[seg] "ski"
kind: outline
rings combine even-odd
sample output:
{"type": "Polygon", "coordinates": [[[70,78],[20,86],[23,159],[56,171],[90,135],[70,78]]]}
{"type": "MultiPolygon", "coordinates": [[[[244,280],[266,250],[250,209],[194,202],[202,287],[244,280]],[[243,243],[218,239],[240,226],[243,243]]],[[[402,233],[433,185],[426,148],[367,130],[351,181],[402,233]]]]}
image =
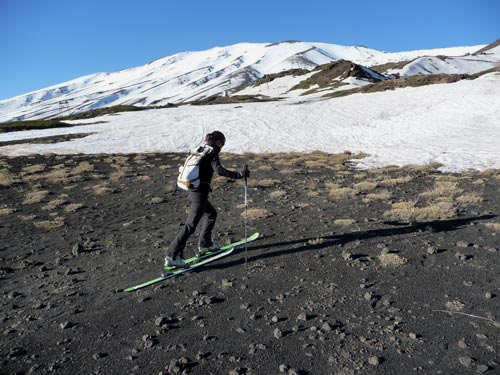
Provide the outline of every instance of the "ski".
{"type": "Polygon", "coordinates": [[[259,237],[259,233],[257,232],[248,237],[221,247],[219,250],[205,254],[205,255],[199,258],[195,256],[187,259],[185,261],[188,265],[193,264],[187,268],[169,267],[164,267],[165,271],[171,271],[166,276],[162,276],[132,287],[124,289],[125,292],[131,292],[176,276],[213,261],[230,254],[234,249],[236,247],[255,240],[259,237]]]}
{"type": "Polygon", "coordinates": [[[200,261],[195,263],[189,267],[185,268],[180,268],[176,269],[164,276],[159,277],[135,286],[124,289],[125,292],[131,292],[157,283],[174,277],[187,272],[214,261],[226,256],[230,254],[234,249],[232,246],[228,248],[227,246],[224,246],[225,250],[221,251],[214,255],[207,257],[200,261]]]}
{"type": "MultiPolygon", "coordinates": [[[[204,259],[208,257],[211,257],[222,252],[223,252],[232,247],[236,247],[255,240],[259,237],[259,233],[257,232],[250,236],[224,246],[217,250],[212,252],[208,252],[208,253],[198,258],[196,256],[185,259],[185,262],[188,264],[204,259]]],[[[173,266],[167,266],[164,270],[171,271],[180,268],[173,266]]]]}

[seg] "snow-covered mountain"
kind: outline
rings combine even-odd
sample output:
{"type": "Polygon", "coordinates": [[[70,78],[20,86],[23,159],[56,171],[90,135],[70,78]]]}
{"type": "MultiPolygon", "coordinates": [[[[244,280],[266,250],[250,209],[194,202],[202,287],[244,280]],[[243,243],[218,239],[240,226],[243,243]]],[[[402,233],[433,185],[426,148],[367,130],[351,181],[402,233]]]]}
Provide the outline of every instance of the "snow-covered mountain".
{"type": "MultiPolygon", "coordinates": [[[[278,43],[243,43],[196,52],[183,52],[157,60],[142,66],[112,73],[99,73],[82,77],[60,84],[9,99],[0,101],[0,122],[56,117],[113,105],[129,105],[144,106],[186,102],[226,92],[230,92],[249,85],[257,79],[266,75],[293,69],[304,69],[311,70],[320,65],[343,59],[367,67],[393,62],[412,61],[411,66],[403,67],[399,75],[424,74],[434,72],[447,68],[447,71],[472,73],[495,66],[500,60],[500,51],[489,49],[482,53],[464,56],[475,52],[486,46],[455,47],[450,48],[390,53],[359,46],[344,46],[332,44],[287,41],[278,43]],[[418,61],[421,56],[463,56],[454,58],[431,57],[418,61]]],[[[358,85],[364,81],[353,81],[352,77],[347,78],[351,81],[342,83],[358,85]]],[[[294,85],[308,78],[309,74],[304,77],[297,76],[294,85]]]]}

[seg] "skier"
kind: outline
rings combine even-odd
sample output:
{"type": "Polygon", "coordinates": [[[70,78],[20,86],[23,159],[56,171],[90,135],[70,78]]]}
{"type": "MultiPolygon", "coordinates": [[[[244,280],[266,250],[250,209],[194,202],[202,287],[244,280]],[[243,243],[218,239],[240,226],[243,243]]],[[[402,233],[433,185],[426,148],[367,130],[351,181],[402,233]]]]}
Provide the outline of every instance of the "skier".
{"type": "Polygon", "coordinates": [[[210,185],[214,171],[219,175],[233,179],[238,179],[249,177],[250,173],[247,168],[242,172],[231,171],[224,168],[221,163],[219,158],[219,154],[225,143],[225,135],[219,131],[214,131],[206,135],[205,142],[211,149],[201,160],[199,164],[199,177],[200,183],[197,188],[190,188],[188,191],[188,198],[190,202],[190,207],[187,219],[183,227],[169,246],[165,260],[165,266],[187,267],[187,265],[184,260],[183,253],[187,241],[191,234],[193,234],[201,218],[205,216],[201,229],[197,254],[198,258],[210,251],[216,250],[220,247],[213,243],[211,234],[217,218],[217,211],[208,200],[208,195],[211,190],[210,185]]]}

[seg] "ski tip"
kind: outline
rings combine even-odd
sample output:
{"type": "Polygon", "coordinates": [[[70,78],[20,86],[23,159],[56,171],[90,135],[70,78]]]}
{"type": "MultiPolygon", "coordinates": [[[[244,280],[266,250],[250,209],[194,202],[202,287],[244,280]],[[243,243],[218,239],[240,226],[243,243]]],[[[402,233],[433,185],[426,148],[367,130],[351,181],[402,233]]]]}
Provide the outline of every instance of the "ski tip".
{"type": "Polygon", "coordinates": [[[259,232],[256,232],[254,233],[246,239],[248,240],[246,241],[251,240],[252,240],[252,241],[258,238],[259,238],[260,234],[259,232]]]}

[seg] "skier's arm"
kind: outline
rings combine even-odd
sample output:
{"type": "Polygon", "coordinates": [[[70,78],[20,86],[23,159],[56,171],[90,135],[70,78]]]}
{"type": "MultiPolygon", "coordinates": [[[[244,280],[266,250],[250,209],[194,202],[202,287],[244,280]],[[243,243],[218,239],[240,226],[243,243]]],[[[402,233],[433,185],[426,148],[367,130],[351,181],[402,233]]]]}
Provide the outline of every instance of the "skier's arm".
{"type": "Polygon", "coordinates": [[[239,172],[231,171],[224,168],[221,163],[218,155],[216,155],[213,159],[211,163],[213,170],[220,176],[227,177],[233,179],[239,179],[245,177],[239,172]]]}

